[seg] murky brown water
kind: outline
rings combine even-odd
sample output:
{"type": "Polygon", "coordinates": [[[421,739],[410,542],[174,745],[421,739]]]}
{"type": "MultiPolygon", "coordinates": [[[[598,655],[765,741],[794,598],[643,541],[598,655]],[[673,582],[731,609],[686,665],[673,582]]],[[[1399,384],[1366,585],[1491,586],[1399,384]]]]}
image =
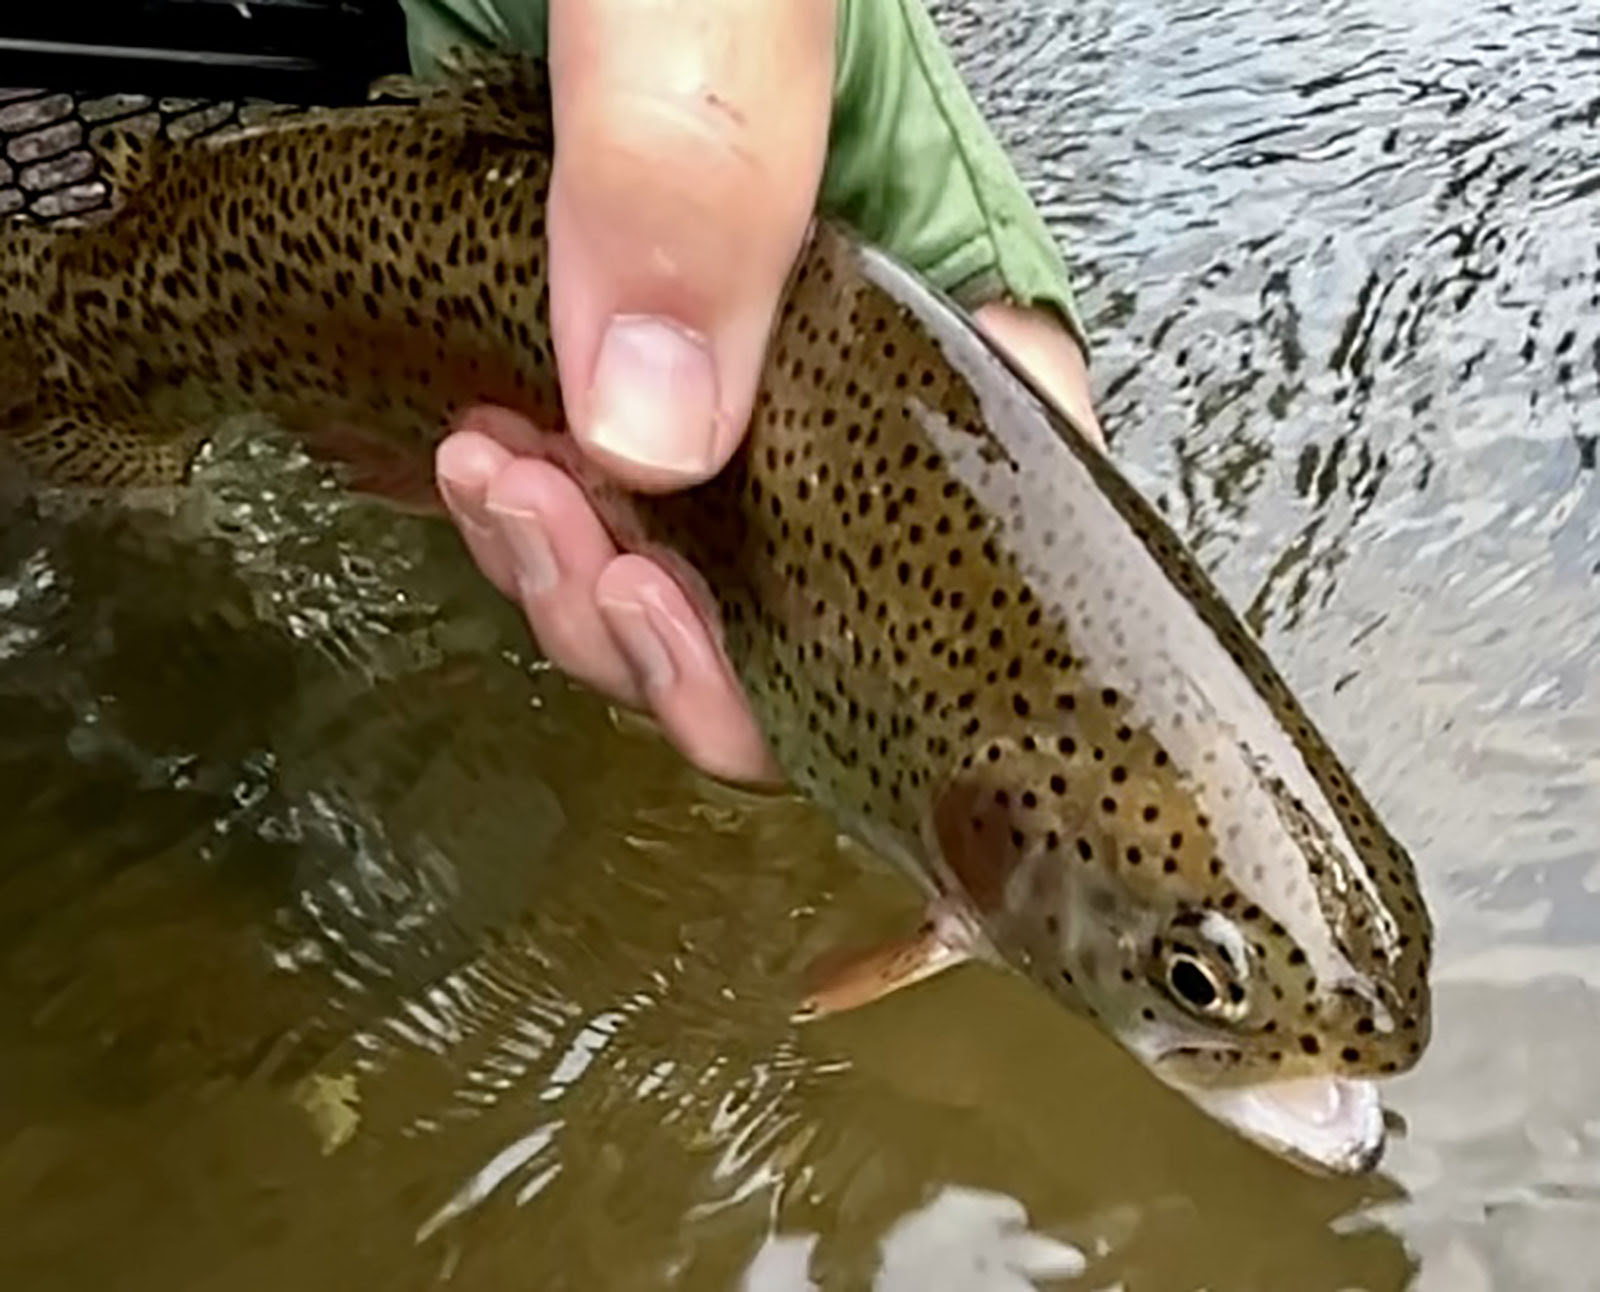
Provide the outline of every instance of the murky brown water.
{"type": "Polygon", "coordinates": [[[965,64],[1073,252],[1097,335],[1099,397],[1120,458],[1197,543],[1420,860],[1441,927],[1438,1039],[1391,1100],[1410,1125],[1378,1181],[1316,1182],[1236,1142],[1139,1074],[1108,1042],[1000,974],[965,970],[829,1026],[797,1033],[784,1023],[796,972],[817,950],[866,939],[915,913],[908,885],[846,847],[803,805],[741,797],[697,781],[659,743],[544,671],[442,527],[395,520],[342,498],[271,445],[224,450],[204,495],[177,519],[8,516],[0,528],[0,1268],[16,1288],[741,1288],[999,1289],[1049,1285],[1101,1289],[1564,1289],[1596,1286],[1600,1181],[1600,868],[1588,843],[1600,811],[1600,700],[1589,681],[1600,552],[1595,462],[1600,286],[1600,22],[1581,0],[1462,6],[1431,0],[1319,0],[1281,6],[1189,0],[969,0],[937,6],[965,64]]]}

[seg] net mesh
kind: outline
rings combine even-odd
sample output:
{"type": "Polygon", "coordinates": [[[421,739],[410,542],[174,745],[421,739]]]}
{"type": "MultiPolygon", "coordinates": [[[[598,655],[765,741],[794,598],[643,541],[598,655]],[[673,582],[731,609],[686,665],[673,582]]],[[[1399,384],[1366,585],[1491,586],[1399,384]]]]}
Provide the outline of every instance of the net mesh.
{"type": "Polygon", "coordinates": [[[92,95],[34,89],[0,89],[0,217],[20,217],[42,222],[92,215],[110,205],[112,194],[94,143],[98,130],[113,123],[144,135],[183,141],[299,109],[261,99],[222,101],[160,97],[125,93],[92,95]]]}

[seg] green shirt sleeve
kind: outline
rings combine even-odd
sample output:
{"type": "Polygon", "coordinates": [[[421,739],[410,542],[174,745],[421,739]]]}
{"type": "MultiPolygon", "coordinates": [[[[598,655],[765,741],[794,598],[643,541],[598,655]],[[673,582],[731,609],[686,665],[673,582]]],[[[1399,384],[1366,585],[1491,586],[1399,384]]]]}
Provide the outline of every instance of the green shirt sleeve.
{"type": "MultiPolygon", "coordinates": [[[[1062,255],[997,138],[987,126],[920,0],[840,0],[833,115],[819,207],[891,253],[969,309],[998,298],[1055,311],[1088,355],[1088,342],[1062,255]]],[[[436,71],[436,58],[452,47],[496,47],[545,54],[547,0],[400,0],[406,12],[413,69],[424,78],[436,71]]]]}

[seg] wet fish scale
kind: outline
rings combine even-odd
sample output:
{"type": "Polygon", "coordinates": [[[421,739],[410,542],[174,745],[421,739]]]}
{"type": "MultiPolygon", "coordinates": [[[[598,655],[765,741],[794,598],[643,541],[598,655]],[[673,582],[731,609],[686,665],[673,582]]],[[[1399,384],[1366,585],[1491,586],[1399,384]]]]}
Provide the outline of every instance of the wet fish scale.
{"type": "Polygon", "coordinates": [[[651,504],[657,535],[687,556],[717,590],[729,646],[783,763],[806,791],[851,813],[900,854],[917,854],[928,798],[958,766],[988,784],[992,810],[965,823],[984,849],[942,849],[969,893],[995,893],[997,937],[1031,944],[1034,974],[1076,1001],[1072,968],[1051,952],[1063,916],[1032,895],[1064,889],[1059,870],[1107,868],[1151,904],[1236,915],[1272,989],[1250,1004],[1259,1053],[1240,1052],[1227,1067],[1320,1071],[1330,1054],[1354,1071],[1408,1068],[1427,1037],[1417,1015],[1428,954],[1428,930],[1393,935],[1394,983],[1376,1002],[1396,1026],[1386,1035],[1363,997],[1323,990],[1308,950],[1289,934],[1288,894],[1272,891],[1275,871],[1306,872],[1299,848],[1261,846],[1283,812],[1299,812],[1287,787],[1256,785],[1235,744],[1189,740],[1224,677],[1266,699],[1260,706],[1313,775],[1300,788],[1337,804],[1366,859],[1357,877],[1348,857],[1312,855],[1312,866],[1338,875],[1321,886],[1310,873],[1294,892],[1299,923],[1314,925],[1348,901],[1336,949],[1350,963],[1369,963],[1377,948],[1365,933],[1395,909],[1416,916],[1412,866],[1351,785],[1265,656],[1156,514],[1086,445],[1052,431],[1041,412],[1006,441],[985,405],[1015,379],[1007,368],[954,323],[938,331],[858,268],[859,251],[824,233],[797,276],[754,421],[750,451],[707,487],[651,504]],[[1229,775],[1208,814],[1192,784],[1229,775]]]}
{"type": "MultiPolygon", "coordinates": [[[[597,494],[620,541],[676,554],[704,574],[724,640],[781,764],[796,784],[942,893],[963,899],[995,952],[1183,1082],[1274,1080],[1298,1073],[1391,1073],[1412,1065],[1428,1040],[1430,928],[1412,868],[1257,645],[1162,519],[964,318],[890,261],[823,221],[800,260],[777,322],[746,445],[717,479],[679,495],[631,501],[597,494]]],[[[123,152],[129,199],[112,222],[68,235],[21,234],[0,244],[8,318],[0,327],[0,370],[28,375],[0,387],[0,428],[44,479],[101,486],[175,480],[220,414],[264,410],[371,482],[387,454],[426,476],[430,447],[453,411],[488,400],[561,428],[547,318],[543,215],[550,139],[542,78],[527,72],[413,106],[312,114],[164,153],[123,152]]]]}
{"type": "Polygon", "coordinates": [[[425,445],[463,389],[552,418],[559,407],[548,335],[534,323],[545,315],[543,216],[549,153],[529,146],[530,117],[513,137],[467,135],[416,109],[378,106],[333,126],[311,116],[245,133],[220,147],[156,148],[135,164],[126,202],[113,223],[66,235],[14,239],[5,272],[23,277],[6,301],[34,303],[12,330],[55,359],[45,373],[44,416],[13,442],[41,472],[101,486],[172,477],[221,413],[262,410],[309,434],[343,423],[395,442],[425,445]],[[45,246],[55,274],[51,290],[28,292],[27,276],[45,246]],[[94,455],[81,453],[76,428],[94,424],[94,455]]]}

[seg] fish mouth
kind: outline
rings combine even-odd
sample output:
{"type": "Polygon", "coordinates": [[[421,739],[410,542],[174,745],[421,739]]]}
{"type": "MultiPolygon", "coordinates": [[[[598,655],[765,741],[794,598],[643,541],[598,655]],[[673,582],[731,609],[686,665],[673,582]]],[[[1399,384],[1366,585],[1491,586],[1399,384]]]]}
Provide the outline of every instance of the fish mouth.
{"type": "Polygon", "coordinates": [[[1322,1074],[1250,1085],[1214,1087],[1180,1086],[1181,1091],[1204,1111],[1253,1142],[1315,1174],[1349,1176],[1365,1174],[1375,1169],[1384,1155],[1388,1132],[1376,1083],[1322,1074]]]}

